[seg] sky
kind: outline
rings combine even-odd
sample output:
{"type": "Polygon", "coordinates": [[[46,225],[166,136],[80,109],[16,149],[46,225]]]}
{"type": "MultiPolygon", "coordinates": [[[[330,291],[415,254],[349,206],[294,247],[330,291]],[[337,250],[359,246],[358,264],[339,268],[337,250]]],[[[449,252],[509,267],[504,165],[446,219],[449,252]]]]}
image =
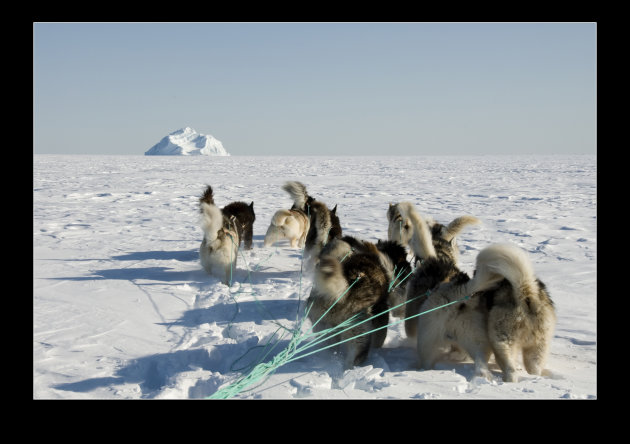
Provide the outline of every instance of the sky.
{"type": "Polygon", "coordinates": [[[118,154],[141,155],[173,131],[187,126],[218,139],[231,155],[481,155],[508,154],[596,154],[597,23],[593,22],[465,22],[294,22],[112,23],[34,22],[33,31],[33,154],[118,154]]]}

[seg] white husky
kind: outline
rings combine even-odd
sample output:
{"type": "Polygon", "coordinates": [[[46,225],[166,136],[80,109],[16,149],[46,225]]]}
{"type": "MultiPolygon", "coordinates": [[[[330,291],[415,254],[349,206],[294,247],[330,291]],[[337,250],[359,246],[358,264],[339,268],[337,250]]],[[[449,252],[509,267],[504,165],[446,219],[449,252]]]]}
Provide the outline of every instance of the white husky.
{"type": "Polygon", "coordinates": [[[264,246],[267,247],[282,239],[288,239],[292,248],[303,248],[305,245],[306,237],[310,227],[310,220],[307,214],[303,211],[299,209],[291,209],[287,210],[281,209],[276,212],[273,216],[264,239],[264,246]]]}
{"type": "Polygon", "coordinates": [[[209,185],[200,199],[201,226],[204,236],[200,248],[200,261],[203,268],[209,273],[221,278],[223,283],[230,285],[236,265],[239,244],[240,240],[235,222],[224,215],[222,211],[214,203],[212,189],[209,185]]]}

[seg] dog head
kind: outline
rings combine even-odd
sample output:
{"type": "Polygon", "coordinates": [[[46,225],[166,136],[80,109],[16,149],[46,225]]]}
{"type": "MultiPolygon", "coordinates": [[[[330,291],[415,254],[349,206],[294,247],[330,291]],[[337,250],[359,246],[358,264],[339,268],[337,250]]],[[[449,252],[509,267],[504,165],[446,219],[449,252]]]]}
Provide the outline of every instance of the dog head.
{"type": "Polygon", "coordinates": [[[404,246],[408,246],[413,234],[413,227],[407,215],[406,209],[410,204],[406,202],[394,204],[390,203],[387,211],[388,227],[388,240],[396,242],[404,246]]]}

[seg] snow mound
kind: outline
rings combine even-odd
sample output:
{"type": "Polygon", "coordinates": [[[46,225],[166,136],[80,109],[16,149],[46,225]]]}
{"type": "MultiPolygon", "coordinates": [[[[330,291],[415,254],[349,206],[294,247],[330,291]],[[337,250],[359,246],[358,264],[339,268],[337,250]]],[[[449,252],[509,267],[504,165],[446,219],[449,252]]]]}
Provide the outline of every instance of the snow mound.
{"type": "Polygon", "coordinates": [[[196,155],[219,156],[229,156],[230,154],[226,151],[221,142],[211,135],[206,135],[198,133],[190,127],[186,127],[175,131],[164,137],[161,141],[145,152],[145,155],[196,155]]]}

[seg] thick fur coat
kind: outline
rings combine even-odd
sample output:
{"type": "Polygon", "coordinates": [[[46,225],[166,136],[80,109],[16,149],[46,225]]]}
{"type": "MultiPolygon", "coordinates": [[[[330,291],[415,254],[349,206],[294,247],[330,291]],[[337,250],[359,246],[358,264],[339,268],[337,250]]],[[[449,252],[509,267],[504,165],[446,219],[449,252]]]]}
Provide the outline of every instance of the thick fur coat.
{"type": "MultiPolygon", "coordinates": [[[[402,218],[402,240],[407,243],[417,260],[414,272],[410,277],[406,287],[405,324],[405,331],[408,337],[417,338],[417,315],[421,312],[421,308],[431,290],[438,285],[460,277],[464,273],[460,271],[457,264],[459,256],[455,238],[467,225],[480,222],[477,218],[470,216],[458,217],[446,226],[433,222],[432,227],[427,223],[424,217],[420,215],[412,204],[406,202],[397,205],[398,211],[402,218]]],[[[392,225],[390,220],[390,234],[392,225]]]]}
{"type": "Polygon", "coordinates": [[[555,309],[545,285],[535,276],[532,265],[526,253],[516,246],[507,244],[494,244],[482,250],[477,257],[474,277],[470,279],[464,275],[440,285],[433,290],[421,307],[422,311],[440,308],[418,317],[417,350],[420,368],[431,369],[440,358],[442,350],[449,345],[455,345],[465,351],[474,361],[476,375],[490,377],[487,360],[494,354],[496,362],[501,369],[504,382],[517,382],[517,353],[521,353],[526,372],[535,375],[541,375],[545,366],[556,321],[555,309]],[[461,300],[466,297],[470,298],[463,302],[441,307],[448,303],[461,300]]]}
{"type": "Polygon", "coordinates": [[[394,263],[401,267],[406,261],[406,250],[394,242],[380,242],[375,244],[350,237],[336,238],[325,246],[315,268],[313,288],[307,302],[309,310],[308,317],[315,326],[315,331],[334,327],[354,316],[353,324],[372,318],[341,333],[335,338],[334,342],[350,340],[342,344],[342,353],[344,357],[344,367],[349,368],[363,363],[372,347],[381,347],[386,339],[389,314],[390,287],[394,278],[394,263]],[[371,333],[365,334],[373,329],[380,329],[371,333]]]}
{"type": "MultiPolygon", "coordinates": [[[[405,246],[409,246],[414,232],[414,224],[411,219],[412,212],[416,212],[415,208],[411,202],[401,202],[396,204],[390,204],[387,211],[388,229],[388,239],[397,241],[405,246]]],[[[452,243],[455,263],[457,262],[459,252],[456,241],[456,238],[466,226],[480,223],[479,219],[473,216],[465,215],[456,218],[447,225],[436,222],[433,218],[425,216],[423,217],[426,227],[431,234],[433,238],[439,238],[452,243]]]]}
{"type": "Polygon", "coordinates": [[[227,216],[215,205],[212,187],[208,186],[199,200],[200,206],[200,225],[204,235],[200,248],[200,262],[206,272],[222,279],[223,283],[230,285],[236,265],[240,240],[235,216],[227,216]]]}
{"type": "Polygon", "coordinates": [[[322,248],[332,239],[342,236],[342,230],[339,219],[336,213],[337,205],[331,210],[322,202],[316,200],[308,194],[305,185],[300,182],[294,181],[290,181],[283,184],[283,189],[290,195],[294,203],[292,209],[299,209],[308,215],[310,220],[309,228],[305,240],[305,250],[304,254],[307,259],[307,263],[312,267],[322,248]]]}
{"type": "Polygon", "coordinates": [[[273,216],[265,236],[264,242],[264,246],[267,247],[280,240],[286,239],[290,241],[290,246],[294,248],[304,248],[308,231],[310,227],[310,220],[306,213],[299,209],[292,209],[286,210],[282,209],[277,211],[273,216]]]}
{"type": "Polygon", "coordinates": [[[253,226],[255,221],[254,202],[252,201],[249,205],[244,202],[233,202],[225,206],[222,210],[223,214],[230,219],[233,217],[239,237],[243,242],[243,247],[246,251],[252,249],[253,237],[253,226]]]}

